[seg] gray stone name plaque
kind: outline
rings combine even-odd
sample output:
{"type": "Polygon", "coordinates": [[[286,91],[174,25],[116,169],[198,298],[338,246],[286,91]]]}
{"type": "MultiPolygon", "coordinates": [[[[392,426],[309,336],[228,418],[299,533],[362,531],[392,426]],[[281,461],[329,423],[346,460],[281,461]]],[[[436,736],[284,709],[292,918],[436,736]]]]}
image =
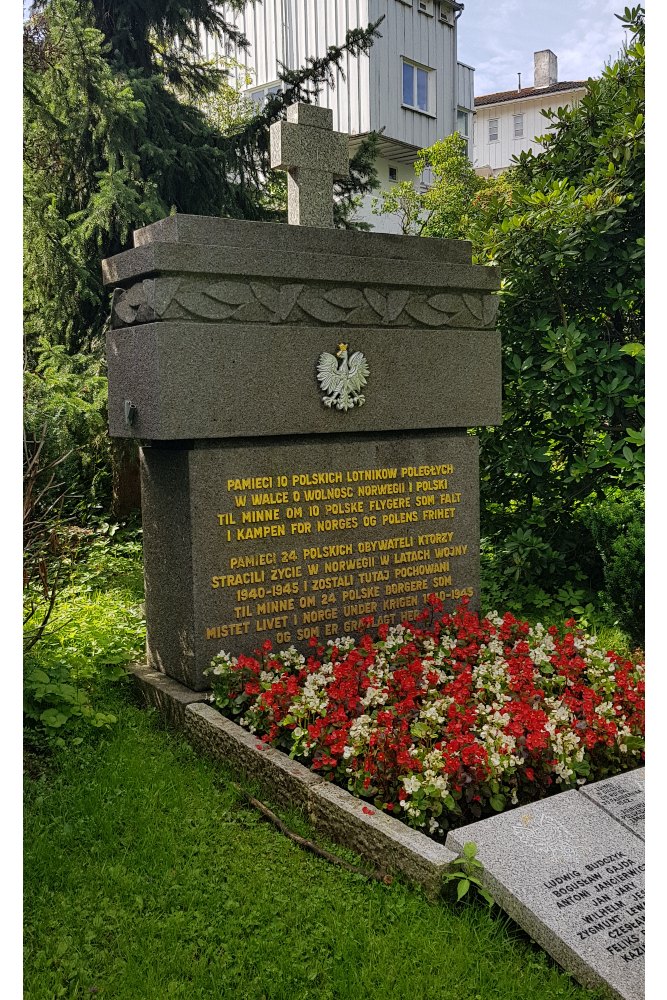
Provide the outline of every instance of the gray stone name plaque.
{"type": "Polygon", "coordinates": [[[624,826],[643,840],[645,835],[645,793],[644,768],[639,768],[611,778],[581,787],[581,793],[603,809],[624,826]]]}
{"type": "Polygon", "coordinates": [[[375,625],[413,620],[425,608],[427,594],[436,592],[450,611],[464,594],[477,606],[479,587],[478,439],[455,431],[419,434],[342,436],[328,438],[326,450],[319,441],[306,438],[203,444],[189,448],[145,447],[141,455],[149,664],[198,690],[208,685],[203,672],[217,652],[249,653],[268,638],[277,646],[293,645],[305,651],[311,638],[321,641],[362,631],[361,619],[370,615],[375,625]],[[165,517],[165,497],[170,496],[170,515],[165,517]]]}
{"type": "Polygon", "coordinates": [[[501,907],[554,958],[588,988],[603,987],[609,995],[620,1000],[642,1000],[644,993],[644,843],[578,791],[570,791],[455,830],[448,835],[447,847],[458,852],[468,840],[476,843],[479,859],[485,867],[484,881],[501,907]]]}

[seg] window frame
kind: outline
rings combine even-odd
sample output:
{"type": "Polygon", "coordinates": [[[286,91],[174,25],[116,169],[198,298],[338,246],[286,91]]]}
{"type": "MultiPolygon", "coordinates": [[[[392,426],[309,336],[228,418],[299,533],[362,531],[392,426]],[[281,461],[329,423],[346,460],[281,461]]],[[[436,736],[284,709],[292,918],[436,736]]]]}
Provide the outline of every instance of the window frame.
{"type": "Polygon", "coordinates": [[[524,139],[524,113],[513,114],[513,139],[524,139]],[[517,122],[518,118],[520,121],[520,132],[517,131],[517,122]]]}
{"type": "Polygon", "coordinates": [[[499,117],[497,117],[492,119],[488,119],[488,143],[497,142],[500,140],[500,121],[499,117]],[[492,123],[495,123],[495,136],[493,139],[491,134],[492,128],[491,130],[492,123]]]}
{"type": "Polygon", "coordinates": [[[263,85],[245,88],[241,94],[247,99],[258,105],[259,109],[263,108],[269,96],[282,91],[283,87],[280,79],[263,85]]]}
{"type": "Polygon", "coordinates": [[[443,2],[437,2],[437,19],[439,23],[447,24],[449,27],[454,26],[455,20],[452,16],[452,11],[451,7],[443,2]]]}
{"type": "Polygon", "coordinates": [[[436,118],[436,95],[435,88],[436,70],[414,61],[405,56],[401,56],[401,108],[436,118]],[[426,109],[415,103],[405,103],[405,66],[410,66],[413,71],[412,94],[413,101],[418,98],[417,72],[422,71],[426,77],[426,109]]]}
{"type": "Polygon", "coordinates": [[[472,138],[470,126],[470,122],[472,117],[472,113],[468,109],[457,107],[456,130],[466,142],[467,152],[468,158],[471,159],[471,142],[472,138]],[[465,132],[462,132],[459,126],[461,116],[465,117],[465,132]]]}

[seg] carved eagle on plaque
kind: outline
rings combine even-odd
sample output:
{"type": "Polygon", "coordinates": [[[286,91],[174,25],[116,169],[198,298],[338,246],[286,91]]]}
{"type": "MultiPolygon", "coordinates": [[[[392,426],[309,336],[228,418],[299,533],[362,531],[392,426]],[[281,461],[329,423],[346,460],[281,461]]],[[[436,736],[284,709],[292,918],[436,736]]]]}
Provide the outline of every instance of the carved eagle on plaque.
{"type": "Polygon", "coordinates": [[[365,356],[357,351],[348,358],[348,344],[340,343],[336,356],[326,352],[321,354],[317,368],[317,377],[324,394],[322,398],[326,407],[346,411],[357,405],[362,406],[366,399],[360,391],[365,384],[370,373],[365,356]]]}

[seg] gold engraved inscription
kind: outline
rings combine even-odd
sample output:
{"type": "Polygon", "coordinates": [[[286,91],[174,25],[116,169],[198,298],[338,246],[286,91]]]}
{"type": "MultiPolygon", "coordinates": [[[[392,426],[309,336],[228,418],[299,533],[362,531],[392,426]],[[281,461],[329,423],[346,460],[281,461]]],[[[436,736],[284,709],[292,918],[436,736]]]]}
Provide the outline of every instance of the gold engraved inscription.
{"type": "Polygon", "coordinates": [[[215,620],[205,627],[205,638],[223,648],[225,639],[239,637],[248,639],[248,651],[267,638],[278,645],[331,638],[363,628],[370,619],[375,626],[413,621],[424,611],[428,593],[436,593],[444,602],[475,595],[468,576],[474,552],[466,523],[467,501],[465,476],[454,463],[444,461],[423,465],[350,469],[313,469],[266,476],[260,468],[251,474],[226,478],[211,516],[217,565],[211,567],[208,590],[218,609],[215,620]]]}

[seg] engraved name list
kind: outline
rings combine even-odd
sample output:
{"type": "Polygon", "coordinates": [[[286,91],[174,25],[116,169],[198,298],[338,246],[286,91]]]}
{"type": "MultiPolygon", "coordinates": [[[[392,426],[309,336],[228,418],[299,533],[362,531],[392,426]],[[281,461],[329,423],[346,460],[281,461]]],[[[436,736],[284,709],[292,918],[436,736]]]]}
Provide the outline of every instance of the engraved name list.
{"type": "Polygon", "coordinates": [[[434,593],[446,603],[476,595],[478,585],[471,567],[477,548],[467,523],[476,500],[464,463],[440,460],[433,463],[359,468],[319,468],[276,474],[228,475],[219,493],[217,507],[206,513],[215,554],[207,562],[215,619],[204,624],[204,638],[214,642],[238,635],[259,641],[268,638],[280,644],[334,637],[359,631],[370,618],[374,626],[414,620],[425,607],[428,593],[434,593]]]}

